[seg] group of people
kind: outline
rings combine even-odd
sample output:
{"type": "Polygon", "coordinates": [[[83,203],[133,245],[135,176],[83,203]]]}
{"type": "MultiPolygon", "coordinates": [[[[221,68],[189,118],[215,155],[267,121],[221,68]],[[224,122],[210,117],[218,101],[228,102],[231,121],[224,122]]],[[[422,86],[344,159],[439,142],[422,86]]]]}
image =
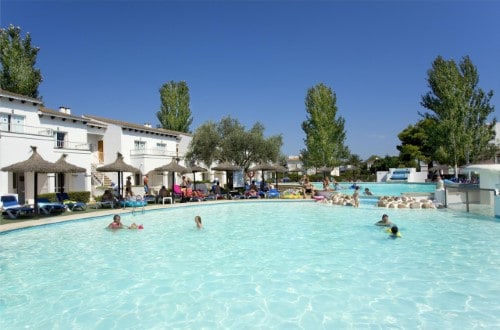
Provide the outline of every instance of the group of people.
{"type": "MultiPolygon", "coordinates": [[[[129,226],[123,225],[121,222],[121,216],[117,214],[113,216],[113,221],[109,224],[107,228],[110,229],[144,229],[144,227],[142,224],[138,225],[134,222],[129,226]]],[[[194,219],[195,223],[197,229],[202,229],[203,227],[201,216],[197,215],[194,219]]]]}
{"type": "Polygon", "coordinates": [[[383,218],[374,224],[378,226],[390,227],[386,230],[390,235],[389,237],[393,238],[397,238],[401,237],[401,235],[398,228],[396,224],[394,224],[390,221],[388,215],[383,213],[382,217],[383,218]]]}

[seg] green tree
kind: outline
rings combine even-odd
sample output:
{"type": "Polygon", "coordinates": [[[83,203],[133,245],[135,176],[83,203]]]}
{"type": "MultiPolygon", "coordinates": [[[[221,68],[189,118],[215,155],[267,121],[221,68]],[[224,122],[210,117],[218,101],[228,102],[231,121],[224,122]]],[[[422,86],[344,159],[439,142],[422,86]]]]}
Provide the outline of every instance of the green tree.
{"type": "Polygon", "coordinates": [[[31,44],[31,37],[28,32],[23,40],[20,28],[11,25],[6,29],[0,29],[0,88],[7,91],[34,98],[39,98],[38,89],[39,85],[42,81],[42,76],[40,70],[35,68],[36,61],[39,48],[35,47],[31,44]]]}
{"type": "Polygon", "coordinates": [[[307,90],[305,102],[307,115],[306,119],[302,124],[302,128],[306,135],[304,140],[306,148],[301,151],[301,158],[306,168],[327,166],[328,167],[334,167],[340,165],[341,161],[347,158],[349,154],[348,148],[345,145],[346,134],[344,129],[345,121],[341,116],[337,116],[336,96],[330,88],[321,83],[307,90]]]}
{"type": "Polygon", "coordinates": [[[190,133],[190,126],[192,123],[193,119],[191,115],[189,88],[185,81],[177,82],[171,81],[166,83],[160,88],[161,108],[157,113],[157,117],[160,122],[162,128],[180,132],[190,133]]]}
{"type": "Polygon", "coordinates": [[[457,66],[454,60],[446,61],[439,55],[433,63],[427,78],[430,91],[422,97],[421,105],[430,111],[421,115],[435,121],[435,125],[431,127],[428,135],[431,143],[436,146],[434,157],[442,163],[454,164],[456,176],[459,166],[477,161],[487,156],[492,149],[489,143],[494,137],[494,127],[496,119],[487,124],[488,117],[494,112],[494,108],[490,103],[494,91],[486,93],[478,87],[479,77],[477,70],[468,56],[464,57],[457,66]]]}
{"type": "Polygon", "coordinates": [[[401,162],[398,156],[391,156],[387,155],[383,158],[379,158],[375,160],[375,161],[370,169],[371,173],[375,173],[378,171],[389,171],[390,168],[398,168],[402,166],[401,162]]]}
{"type": "Polygon", "coordinates": [[[207,166],[211,166],[214,161],[219,158],[220,151],[219,150],[220,138],[216,122],[208,121],[197,128],[195,132],[191,141],[190,148],[186,154],[186,158],[192,162],[201,161],[207,166]]]}
{"type": "Polygon", "coordinates": [[[428,133],[434,124],[435,122],[430,119],[422,119],[414,125],[410,125],[398,134],[401,144],[396,147],[400,152],[399,157],[406,167],[417,167],[417,161],[424,161],[428,163],[432,160],[432,156],[435,148],[429,144],[429,140],[428,133]]]}
{"type": "Polygon", "coordinates": [[[191,160],[198,161],[203,161],[207,166],[211,166],[212,162],[216,160],[220,162],[228,161],[240,166],[247,170],[252,163],[269,162],[274,162],[278,161],[282,144],[282,136],[278,135],[269,137],[264,137],[264,127],[261,123],[257,122],[248,130],[237,120],[229,116],[224,118],[218,123],[207,123],[200,126],[194,134],[188,150],[188,156],[191,160]],[[207,138],[210,142],[205,142],[207,138]]]}

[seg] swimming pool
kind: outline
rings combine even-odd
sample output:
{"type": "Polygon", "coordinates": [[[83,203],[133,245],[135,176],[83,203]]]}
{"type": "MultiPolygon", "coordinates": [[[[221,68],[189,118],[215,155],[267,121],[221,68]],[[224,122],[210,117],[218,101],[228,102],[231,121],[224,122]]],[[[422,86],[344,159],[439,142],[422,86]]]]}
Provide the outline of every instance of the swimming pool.
{"type": "Polygon", "coordinates": [[[380,328],[491,328],[500,325],[500,240],[500,223],[496,219],[442,210],[379,209],[364,203],[357,209],[310,202],[252,201],[221,203],[197,203],[182,208],[170,208],[122,217],[124,223],[144,223],[145,229],[140,231],[124,230],[113,232],[103,229],[112,219],[108,217],[67,223],[11,232],[0,236],[0,329],[33,328],[97,328],[101,329],[186,328],[380,328]],[[373,225],[385,211],[399,225],[403,238],[393,240],[380,228],[373,225]],[[205,228],[196,231],[193,218],[201,214],[205,228]]]}

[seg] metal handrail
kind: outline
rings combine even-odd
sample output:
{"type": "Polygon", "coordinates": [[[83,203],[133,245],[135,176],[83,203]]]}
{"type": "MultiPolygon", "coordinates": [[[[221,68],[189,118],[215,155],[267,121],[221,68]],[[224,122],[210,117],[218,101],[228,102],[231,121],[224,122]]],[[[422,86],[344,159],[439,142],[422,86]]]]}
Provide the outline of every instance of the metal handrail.
{"type": "Polygon", "coordinates": [[[65,149],[84,150],[91,150],[91,146],[89,143],[83,142],[75,142],[60,140],[56,140],[55,143],[55,148],[60,149],[65,149]]]}
{"type": "Polygon", "coordinates": [[[147,155],[164,156],[168,156],[172,157],[176,155],[176,151],[168,151],[164,149],[158,148],[153,148],[149,149],[134,149],[130,150],[130,155],[132,156],[147,155]]]}
{"type": "Polygon", "coordinates": [[[19,134],[24,134],[44,136],[53,136],[54,134],[54,130],[50,128],[33,126],[8,123],[0,123],[0,131],[9,132],[19,134]]]}

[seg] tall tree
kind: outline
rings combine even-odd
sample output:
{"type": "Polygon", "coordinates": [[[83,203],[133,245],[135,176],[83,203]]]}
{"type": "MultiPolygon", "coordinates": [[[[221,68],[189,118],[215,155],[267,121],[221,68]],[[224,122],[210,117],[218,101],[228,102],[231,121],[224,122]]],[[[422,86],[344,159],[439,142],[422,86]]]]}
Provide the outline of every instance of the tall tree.
{"type": "Polygon", "coordinates": [[[189,88],[186,82],[182,81],[178,82],[171,81],[166,83],[160,88],[161,108],[157,113],[157,117],[161,124],[161,127],[165,129],[181,132],[190,133],[190,126],[193,120],[191,114],[189,88]]]}
{"type": "Polygon", "coordinates": [[[39,48],[35,47],[31,44],[31,37],[28,32],[23,40],[21,34],[21,28],[10,25],[7,29],[0,29],[0,88],[11,92],[34,98],[39,98],[38,89],[39,85],[42,81],[42,76],[40,70],[35,68],[36,61],[39,48]]]}
{"type": "Polygon", "coordinates": [[[302,124],[302,128],[306,135],[305,141],[306,149],[301,151],[301,158],[306,168],[323,166],[332,167],[340,165],[341,161],[347,158],[349,154],[348,148],[345,145],[346,134],[344,129],[345,121],[343,117],[337,115],[336,96],[330,88],[321,83],[307,90],[305,102],[307,115],[306,119],[302,124]]]}
{"type": "Polygon", "coordinates": [[[438,146],[434,156],[440,161],[454,165],[456,175],[458,175],[458,166],[479,160],[492,150],[488,143],[494,138],[494,127],[496,119],[487,124],[488,117],[494,112],[494,108],[490,103],[494,91],[486,93],[478,87],[479,77],[477,70],[468,56],[464,57],[457,66],[454,60],[446,61],[439,55],[433,63],[427,79],[430,91],[422,97],[421,105],[431,111],[422,115],[435,121],[435,125],[430,127],[429,137],[432,144],[438,146]]]}

